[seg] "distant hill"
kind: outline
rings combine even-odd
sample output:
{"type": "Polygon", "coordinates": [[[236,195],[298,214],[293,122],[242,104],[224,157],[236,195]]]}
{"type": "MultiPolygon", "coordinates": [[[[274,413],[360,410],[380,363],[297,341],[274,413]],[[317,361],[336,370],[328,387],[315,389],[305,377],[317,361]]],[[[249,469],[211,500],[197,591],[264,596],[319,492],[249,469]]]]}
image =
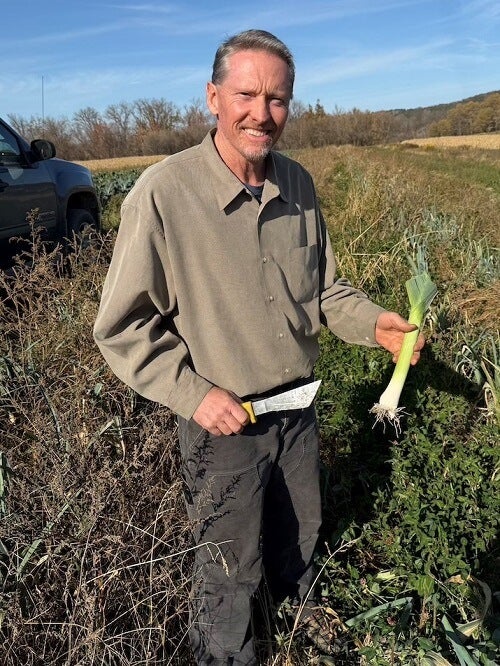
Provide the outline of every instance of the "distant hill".
{"type": "Polygon", "coordinates": [[[409,109],[396,109],[388,111],[398,119],[408,135],[416,137],[422,136],[427,136],[427,130],[430,124],[443,119],[451,109],[460,104],[471,102],[481,102],[490,95],[500,93],[500,90],[480,94],[454,102],[441,104],[425,107],[420,107],[409,109]]]}

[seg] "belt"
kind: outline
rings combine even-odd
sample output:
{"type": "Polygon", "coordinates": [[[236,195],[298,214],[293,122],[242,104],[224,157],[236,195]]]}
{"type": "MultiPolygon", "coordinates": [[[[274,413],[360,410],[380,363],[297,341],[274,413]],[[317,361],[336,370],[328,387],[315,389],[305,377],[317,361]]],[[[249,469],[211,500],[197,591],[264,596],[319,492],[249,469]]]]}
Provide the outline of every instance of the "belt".
{"type": "Polygon", "coordinates": [[[290,382],[279,386],[258,394],[252,394],[242,397],[242,402],[249,401],[254,401],[271,397],[307,384],[314,380],[314,375],[311,375],[305,378],[299,378],[294,380],[290,382]]]}

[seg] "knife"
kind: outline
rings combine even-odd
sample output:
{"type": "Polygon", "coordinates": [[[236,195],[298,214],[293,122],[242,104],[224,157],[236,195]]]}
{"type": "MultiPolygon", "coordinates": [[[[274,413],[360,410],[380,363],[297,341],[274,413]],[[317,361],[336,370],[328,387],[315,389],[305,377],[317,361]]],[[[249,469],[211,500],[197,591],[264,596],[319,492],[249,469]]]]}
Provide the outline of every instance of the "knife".
{"type": "Polygon", "coordinates": [[[256,423],[256,416],[269,412],[276,411],[280,411],[306,408],[311,404],[322,380],[318,380],[296,388],[284,392],[268,398],[254,401],[247,401],[241,404],[241,405],[249,415],[251,423],[256,423]]]}

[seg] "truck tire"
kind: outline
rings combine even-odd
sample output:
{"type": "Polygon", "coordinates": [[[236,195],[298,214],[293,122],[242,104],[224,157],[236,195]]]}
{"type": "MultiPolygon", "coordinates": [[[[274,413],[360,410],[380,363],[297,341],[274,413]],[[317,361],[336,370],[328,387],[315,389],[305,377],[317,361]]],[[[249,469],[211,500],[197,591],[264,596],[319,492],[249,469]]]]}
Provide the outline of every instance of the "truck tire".
{"type": "Polygon", "coordinates": [[[91,213],[85,209],[69,209],[67,217],[67,225],[68,235],[71,239],[73,235],[80,237],[87,231],[89,227],[94,228],[95,226],[95,220],[91,213]]]}
{"type": "Polygon", "coordinates": [[[67,216],[67,238],[65,242],[66,250],[73,250],[78,247],[82,249],[90,247],[96,239],[96,223],[92,214],[86,209],[69,209],[67,216]]]}

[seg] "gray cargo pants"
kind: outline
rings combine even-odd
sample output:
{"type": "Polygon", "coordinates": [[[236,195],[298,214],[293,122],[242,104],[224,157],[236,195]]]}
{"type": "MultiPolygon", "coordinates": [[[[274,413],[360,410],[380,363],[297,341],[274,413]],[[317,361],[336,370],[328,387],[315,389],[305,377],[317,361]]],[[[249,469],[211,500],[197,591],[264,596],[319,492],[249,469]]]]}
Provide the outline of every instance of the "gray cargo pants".
{"type": "Polygon", "coordinates": [[[252,598],[264,576],[275,601],[279,602],[285,598],[302,598],[310,588],[312,576],[311,561],[321,521],[319,478],[318,430],[314,406],[307,409],[261,415],[256,424],[246,426],[240,435],[214,437],[192,421],[179,418],[179,434],[188,515],[193,524],[196,544],[192,594],[191,645],[199,665],[253,665],[258,663],[254,653],[251,626],[252,598]]]}

